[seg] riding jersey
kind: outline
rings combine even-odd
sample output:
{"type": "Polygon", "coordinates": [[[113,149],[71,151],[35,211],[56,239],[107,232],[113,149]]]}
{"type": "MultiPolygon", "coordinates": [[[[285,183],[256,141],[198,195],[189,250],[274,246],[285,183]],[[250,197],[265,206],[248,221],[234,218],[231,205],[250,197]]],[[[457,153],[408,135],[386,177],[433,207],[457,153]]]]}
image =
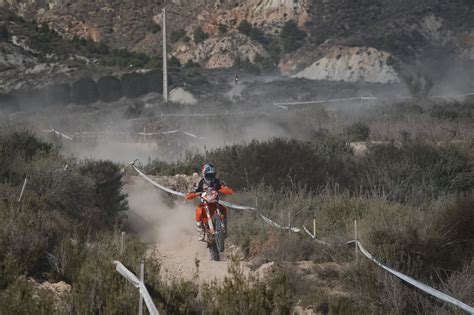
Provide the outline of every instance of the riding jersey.
{"type": "Polygon", "coordinates": [[[206,191],[210,188],[215,190],[218,191],[220,190],[222,186],[219,180],[219,179],[216,178],[208,182],[203,179],[200,180],[198,184],[195,188],[194,192],[202,192],[206,191]]]}

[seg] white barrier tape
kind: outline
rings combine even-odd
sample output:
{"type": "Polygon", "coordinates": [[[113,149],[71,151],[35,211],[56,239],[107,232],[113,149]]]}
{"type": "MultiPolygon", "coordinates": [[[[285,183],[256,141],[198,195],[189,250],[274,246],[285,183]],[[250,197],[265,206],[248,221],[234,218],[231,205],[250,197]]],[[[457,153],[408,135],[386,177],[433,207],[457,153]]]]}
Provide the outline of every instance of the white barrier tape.
{"type": "MultiPolygon", "coordinates": [[[[292,102],[274,102],[274,106],[279,108],[288,109],[287,105],[288,106],[298,105],[313,104],[329,103],[338,102],[350,101],[363,100],[376,100],[380,98],[374,97],[366,97],[360,96],[362,97],[341,98],[337,99],[319,100],[312,101],[292,102]]],[[[446,99],[462,97],[470,96],[474,95],[474,93],[471,92],[469,93],[450,95],[444,95],[428,96],[434,98],[446,98],[446,99]]],[[[409,96],[398,96],[394,98],[405,99],[412,99],[415,97],[409,96]]]]}
{"type": "Polygon", "coordinates": [[[349,101],[365,99],[377,99],[374,97],[375,98],[367,97],[353,97],[351,98],[342,98],[338,99],[320,100],[313,101],[293,102],[277,102],[273,105],[279,107],[286,106],[298,105],[313,104],[328,103],[345,101],[349,101]]]}
{"type": "Polygon", "coordinates": [[[285,227],[278,224],[262,214],[263,213],[259,212],[260,217],[267,223],[277,228],[284,230],[288,230],[293,232],[298,233],[302,230],[296,227],[292,227],[291,225],[285,227]]]}
{"type": "Polygon", "coordinates": [[[185,195],[184,193],[175,191],[157,183],[151,179],[137,168],[136,167],[133,163],[132,161],[132,163],[128,165],[132,166],[135,171],[147,181],[154,186],[164,191],[174,195],[184,197],[185,195]]]}
{"type": "Polygon", "coordinates": [[[225,112],[221,113],[194,113],[182,114],[178,113],[174,114],[169,114],[161,113],[160,116],[163,117],[213,117],[228,116],[249,115],[259,114],[263,114],[266,112],[257,112],[259,113],[252,111],[244,111],[246,112],[241,112],[229,113],[225,112]]]}
{"type": "Polygon", "coordinates": [[[54,129],[49,129],[51,130],[43,130],[43,132],[54,133],[57,135],[58,135],[68,140],[73,140],[73,138],[69,136],[54,129]]]}
{"type": "Polygon", "coordinates": [[[474,314],[474,308],[446,294],[442,292],[428,286],[412,278],[390,268],[384,265],[374,258],[362,245],[359,241],[351,241],[356,243],[361,252],[370,260],[380,267],[404,281],[429,294],[439,299],[452,304],[462,309],[470,314],[474,314]]]}
{"type": "MultiPolygon", "coordinates": [[[[248,210],[257,211],[260,217],[267,223],[273,226],[283,230],[289,230],[298,234],[301,230],[300,228],[288,226],[286,227],[282,226],[263,215],[258,209],[252,207],[244,206],[239,205],[224,201],[219,201],[219,203],[227,207],[240,210],[248,210]]],[[[135,171],[142,177],[151,184],[159,189],[174,195],[184,197],[186,193],[175,191],[157,183],[150,178],[138,169],[134,164],[136,160],[129,164],[125,167],[132,166],[135,171]]]]}
{"type": "Polygon", "coordinates": [[[155,315],[160,315],[151,297],[148,292],[144,283],[140,282],[138,278],[124,266],[121,262],[117,261],[113,261],[113,263],[116,267],[116,271],[118,272],[133,285],[138,288],[140,293],[144,300],[148,310],[150,314],[155,315]]]}
{"type": "Polygon", "coordinates": [[[191,137],[199,139],[207,139],[209,138],[198,136],[197,135],[187,132],[183,131],[183,135],[184,134],[191,137]]]}
{"type": "MultiPolygon", "coordinates": [[[[352,240],[345,243],[349,245],[355,243],[364,255],[380,267],[408,283],[420,289],[425,292],[434,296],[444,301],[455,305],[461,308],[471,314],[474,314],[474,308],[462,302],[424,284],[412,278],[383,265],[370,254],[362,245],[358,240],[352,240]]],[[[221,204],[228,207],[236,209],[257,211],[260,217],[268,224],[274,227],[284,230],[288,230],[297,233],[301,232],[301,229],[289,226],[285,227],[278,224],[262,214],[258,209],[250,207],[238,205],[223,201],[220,201],[221,204]]],[[[155,182],[149,178],[134,166],[134,161],[128,165],[130,165],[146,180],[156,187],[174,195],[183,196],[186,194],[177,192],[163,186],[155,182]]],[[[303,230],[314,240],[319,243],[325,245],[332,245],[324,241],[316,239],[314,235],[308,231],[306,227],[303,226],[303,230]]]]}

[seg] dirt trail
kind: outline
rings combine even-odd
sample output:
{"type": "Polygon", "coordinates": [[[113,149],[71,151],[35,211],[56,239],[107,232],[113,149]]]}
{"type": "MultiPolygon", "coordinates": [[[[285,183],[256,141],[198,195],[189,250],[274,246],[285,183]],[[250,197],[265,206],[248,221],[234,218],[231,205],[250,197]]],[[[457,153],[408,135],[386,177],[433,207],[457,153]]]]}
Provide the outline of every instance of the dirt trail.
{"type": "MultiPolygon", "coordinates": [[[[206,244],[197,240],[194,218],[194,206],[193,202],[182,203],[178,201],[171,206],[159,191],[140,178],[134,176],[124,188],[129,195],[129,222],[133,229],[147,242],[156,244],[155,255],[162,265],[163,269],[163,276],[170,278],[181,278],[191,280],[196,273],[196,260],[199,260],[199,281],[222,280],[228,273],[229,254],[224,251],[222,261],[218,262],[211,261],[206,244]]],[[[249,270],[242,265],[245,272],[249,270]]]]}

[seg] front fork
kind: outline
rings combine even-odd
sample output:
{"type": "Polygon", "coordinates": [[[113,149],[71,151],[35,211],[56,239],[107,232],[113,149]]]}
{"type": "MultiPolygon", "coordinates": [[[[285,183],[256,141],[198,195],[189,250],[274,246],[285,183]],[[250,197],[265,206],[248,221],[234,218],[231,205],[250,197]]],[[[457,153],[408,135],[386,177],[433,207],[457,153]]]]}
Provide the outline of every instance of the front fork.
{"type": "MultiPolygon", "coordinates": [[[[211,233],[211,234],[215,234],[215,230],[213,222],[211,216],[210,212],[209,207],[208,205],[205,205],[205,209],[206,215],[208,219],[208,223],[209,229],[211,233]]],[[[220,209],[219,205],[216,205],[216,210],[218,215],[221,216],[220,209]]]]}

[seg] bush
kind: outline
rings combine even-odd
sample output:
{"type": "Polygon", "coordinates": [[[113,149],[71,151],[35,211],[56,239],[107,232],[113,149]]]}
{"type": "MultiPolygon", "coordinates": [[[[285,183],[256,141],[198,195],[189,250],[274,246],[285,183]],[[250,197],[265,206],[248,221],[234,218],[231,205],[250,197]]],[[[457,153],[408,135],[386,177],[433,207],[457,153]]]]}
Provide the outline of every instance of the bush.
{"type": "Polygon", "coordinates": [[[268,41],[265,36],[263,32],[259,29],[255,27],[253,27],[249,35],[251,39],[256,41],[263,45],[267,45],[268,43],[268,41]]]}
{"type": "Polygon", "coordinates": [[[53,105],[59,105],[68,104],[71,100],[71,88],[68,84],[64,83],[62,84],[57,84],[49,86],[45,88],[45,93],[46,99],[48,104],[53,105]]]}
{"type": "Polygon", "coordinates": [[[251,24],[246,20],[243,20],[239,23],[238,28],[239,32],[247,36],[249,36],[250,35],[253,28],[251,24]]]}
{"type": "Polygon", "coordinates": [[[260,70],[259,67],[254,64],[247,58],[242,59],[238,56],[236,56],[234,61],[233,68],[238,69],[244,70],[250,73],[256,74],[260,74],[260,70]]]}
{"type": "Polygon", "coordinates": [[[282,28],[280,33],[280,37],[282,48],[284,53],[289,53],[294,51],[302,46],[306,37],[306,33],[298,27],[295,21],[291,20],[285,23],[282,28]]]}
{"type": "Polygon", "coordinates": [[[161,31],[161,26],[153,21],[153,19],[148,19],[146,23],[146,29],[150,32],[154,34],[155,34],[161,31]]]}
{"type": "Polygon", "coordinates": [[[346,137],[348,142],[364,141],[368,140],[370,135],[370,128],[365,124],[360,122],[352,124],[344,129],[344,133],[346,137]]]}
{"type": "Polygon", "coordinates": [[[121,83],[119,79],[113,76],[106,76],[100,78],[97,83],[100,100],[106,102],[110,102],[118,100],[122,97],[122,90],[121,83]]]}
{"type": "Polygon", "coordinates": [[[171,43],[175,43],[177,42],[186,35],[186,33],[184,29],[179,29],[170,33],[170,39],[171,43]]]}
{"type": "Polygon", "coordinates": [[[10,37],[9,36],[9,32],[6,24],[0,24],[0,42],[4,42],[8,41],[10,37]]]}
{"type": "Polygon", "coordinates": [[[209,35],[209,34],[204,32],[201,26],[198,26],[194,31],[194,35],[193,35],[195,43],[198,44],[203,42],[208,39],[209,35]]]}
{"type": "Polygon", "coordinates": [[[19,108],[18,100],[14,94],[12,93],[4,94],[0,93],[0,108],[3,110],[11,111],[13,112],[18,110],[19,108]]]}
{"type": "Polygon", "coordinates": [[[148,90],[149,92],[153,92],[162,93],[163,91],[163,73],[164,72],[155,70],[147,73],[146,75],[148,78],[148,90]]]}
{"type": "Polygon", "coordinates": [[[128,73],[123,75],[121,79],[122,85],[122,91],[124,96],[130,98],[135,98],[139,96],[143,95],[149,92],[148,88],[149,86],[149,78],[146,74],[142,74],[133,72],[134,73],[128,73]]]}
{"type": "Polygon", "coordinates": [[[228,32],[226,31],[228,31],[226,26],[224,24],[220,24],[219,22],[218,29],[218,30],[220,34],[224,34],[228,32]]]}
{"type": "Polygon", "coordinates": [[[71,87],[71,102],[78,104],[90,104],[99,101],[99,95],[96,82],[90,78],[85,77],[73,83],[71,87]]]}
{"type": "Polygon", "coordinates": [[[195,63],[192,59],[188,59],[188,61],[184,64],[185,68],[200,68],[200,64],[196,62],[195,63]]]}
{"type": "Polygon", "coordinates": [[[170,67],[179,68],[181,67],[181,63],[178,58],[177,58],[174,56],[172,56],[169,61],[169,65],[170,67]]]}

